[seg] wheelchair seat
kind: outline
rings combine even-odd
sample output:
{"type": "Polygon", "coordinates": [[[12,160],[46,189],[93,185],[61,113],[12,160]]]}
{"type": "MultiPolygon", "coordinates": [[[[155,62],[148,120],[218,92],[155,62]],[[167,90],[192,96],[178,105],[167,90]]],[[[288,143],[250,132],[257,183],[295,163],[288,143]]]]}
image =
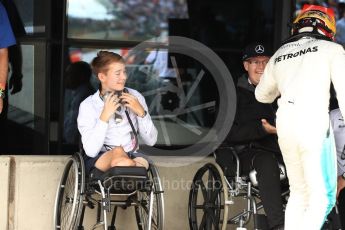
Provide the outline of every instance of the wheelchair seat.
{"type": "MultiPolygon", "coordinates": [[[[242,169],[242,164],[239,155],[244,151],[250,151],[250,149],[260,150],[270,152],[275,152],[275,150],[261,146],[253,144],[240,145],[236,144],[238,145],[233,145],[224,147],[220,147],[215,153],[214,152],[216,161],[219,165],[223,171],[226,177],[230,180],[236,177],[240,177],[243,181],[247,182],[251,182],[251,186],[258,187],[257,174],[256,169],[252,167],[252,169],[247,171],[242,169]],[[222,151],[222,150],[227,152],[226,157],[228,159],[224,159],[224,153],[218,161],[218,150],[222,151]]],[[[284,165],[277,160],[277,162],[280,172],[280,180],[282,181],[287,179],[287,175],[286,170],[284,165]]]]}
{"type": "Polygon", "coordinates": [[[90,183],[97,184],[100,180],[104,188],[110,191],[110,193],[126,193],[137,190],[142,191],[147,191],[151,188],[152,184],[148,176],[147,171],[144,167],[122,166],[118,166],[111,168],[105,172],[96,169],[91,171],[89,177],[90,183]]]}

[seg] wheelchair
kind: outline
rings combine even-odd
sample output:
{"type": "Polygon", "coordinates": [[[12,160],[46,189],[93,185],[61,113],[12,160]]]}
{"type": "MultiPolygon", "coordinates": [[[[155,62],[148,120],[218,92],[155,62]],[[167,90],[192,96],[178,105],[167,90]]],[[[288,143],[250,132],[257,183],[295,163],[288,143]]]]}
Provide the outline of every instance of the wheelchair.
{"type": "Polygon", "coordinates": [[[69,158],[65,167],[57,190],[54,211],[54,229],[59,230],[72,230],[76,229],[80,230],[84,229],[83,225],[85,209],[88,208],[94,209],[97,205],[97,213],[96,222],[92,229],[103,226],[103,230],[116,230],[115,223],[117,209],[120,207],[125,209],[133,205],[138,229],[141,230],[160,230],[164,228],[164,203],[162,186],[157,169],[151,161],[147,170],[143,167],[126,167],[122,166],[114,167],[96,177],[92,178],[86,175],[82,154],[78,152],[69,158]],[[112,217],[111,222],[108,227],[107,215],[112,213],[112,217]]]}
{"type": "MultiPolygon", "coordinates": [[[[228,225],[236,226],[236,230],[245,230],[252,217],[254,221],[254,229],[268,229],[266,216],[258,212],[264,207],[260,200],[258,185],[256,178],[256,171],[252,170],[248,175],[241,175],[240,170],[240,163],[238,155],[239,150],[234,147],[228,147],[229,154],[232,154],[235,161],[234,176],[225,176],[224,169],[218,163],[207,163],[197,171],[193,179],[189,196],[188,215],[189,219],[190,229],[194,230],[198,229],[209,230],[227,229],[228,225]],[[240,210],[237,214],[232,209],[240,210]]],[[[279,164],[281,181],[287,178],[284,165],[279,164]]],[[[283,201],[288,199],[289,189],[284,189],[281,194],[283,201]]],[[[215,152],[213,157],[217,158],[215,152]]]]}

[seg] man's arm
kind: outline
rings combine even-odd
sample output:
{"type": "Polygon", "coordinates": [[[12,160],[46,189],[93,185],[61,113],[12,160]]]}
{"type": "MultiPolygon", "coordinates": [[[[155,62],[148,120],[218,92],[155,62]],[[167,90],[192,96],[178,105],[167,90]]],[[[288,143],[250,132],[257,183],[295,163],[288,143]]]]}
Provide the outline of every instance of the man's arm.
{"type": "Polygon", "coordinates": [[[0,51],[0,113],[2,112],[3,106],[3,99],[5,95],[5,88],[7,80],[8,70],[8,49],[6,48],[1,48],[0,51]]]}
{"type": "Polygon", "coordinates": [[[345,136],[344,120],[341,114],[341,111],[344,115],[345,111],[345,98],[344,100],[345,94],[344,89],[345,81],[343,72],[343,68],[345,61],[345,53],[344,49],[340,47],[332,53],[333,57],[331,64],[331,78],[334,88],[335,89],[340,110],[335,110],[331,111],[330,116],[332,123],[337,150],[338,161],[338,169],[337,192],[337,197],[340,191],[345,188],[345,180],[342,176],[345,171],[345,163],[343,158],[342,160],[342,156],[345,146],[344,140],[345,136]]]}
{"type": "Polygon", "coordinates": [[[2,112],[3,106],[3,98],[5,94],[4,93],[7,81],[8,69],[8,48],[16,43],[14,35],[8,18],[7,13],[4,7],[0,1],[0,29],[1,33],[0,42],[0,97],[0,113],[2,112]]]}
{"type": "Polygon", "coordinates": [[[244,142],[242,143],[248,142],[255,141],[263,138],[269,135],[265,130],[260,119],[256,120],[243,122],[237,121],[235,120],[227,137],[226,138],[227,142],[231,143],[244,142]]]}
{"type": "Polygon", "coordinates": [[[345,113],[345,89],[344,91],[345,81],[344,72],[343,70],[345,62],[345,52],[343,48],[339,45],[338,49],[334,50],[332,53],[333,60],[332,58],[331,63],[331,78],[336,94],[340,110],[344,115],[345,113]]]}

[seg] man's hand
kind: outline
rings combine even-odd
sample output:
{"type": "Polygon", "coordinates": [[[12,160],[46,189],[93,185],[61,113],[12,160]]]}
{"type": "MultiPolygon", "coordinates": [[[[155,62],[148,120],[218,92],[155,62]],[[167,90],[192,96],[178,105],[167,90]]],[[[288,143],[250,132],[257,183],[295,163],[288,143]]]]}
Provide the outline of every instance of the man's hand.
{"type": "Polygon", "coordinates": [[[136,97],[128,93],[122,93],[122,96],[120,97],[122,100],[125,106],[129,108],[136,114],[141,117],[142,116],[145,114],[145,110],[144,109],[136,97]]]}
{"type": "Polygon", "coordinates": [[[341,190],[345,188],[345,180],[342,176],[338,176],[337,185],[337,193],[336,197],[338,198],[338,196],[341,190]]]}
{"type": "Polygon", "coordinates": [[[277,132],[276,127],[272,125],[265,119],[261,119],[262,125],[265,131],[270,134],[277,134],[277,132]]]}

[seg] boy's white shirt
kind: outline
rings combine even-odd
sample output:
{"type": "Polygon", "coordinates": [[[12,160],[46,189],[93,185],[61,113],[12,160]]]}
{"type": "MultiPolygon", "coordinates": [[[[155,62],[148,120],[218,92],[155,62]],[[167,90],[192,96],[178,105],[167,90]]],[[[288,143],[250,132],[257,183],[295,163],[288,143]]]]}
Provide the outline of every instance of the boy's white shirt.
{"type": "MultiPolygon", "coordinates": [[[[100,120],[100,115],[103,109],[104,103],[99,95],[99,91],[84,100],[80,105],[78,119],[78,129],[82,137],[82,142],[85,153],[90,157],[96,157],[100,151],[106,151],[104,145],[115,146],[122,146],[126,152],[132,151],[134,146],[133,139],[133,134],[131,135],[132,130],[125,113],[125,107],[123,106],[120,113],[123,119],[120,123],[116,124],[114,119],[110,119],[108,123],[100,120]]],[[[129,115],[136,130],[141,139],[146,144],[151,146],[155,144],[157,140],[157,130],[154,125],[149,114],[142,118],[127,109],[129,111],[129,115]]],[[[127,88],[130,94],[135,96],[143,107],[145,111],[149,111],[144,98],[138,91],[130,88],[127,88]]]]}

